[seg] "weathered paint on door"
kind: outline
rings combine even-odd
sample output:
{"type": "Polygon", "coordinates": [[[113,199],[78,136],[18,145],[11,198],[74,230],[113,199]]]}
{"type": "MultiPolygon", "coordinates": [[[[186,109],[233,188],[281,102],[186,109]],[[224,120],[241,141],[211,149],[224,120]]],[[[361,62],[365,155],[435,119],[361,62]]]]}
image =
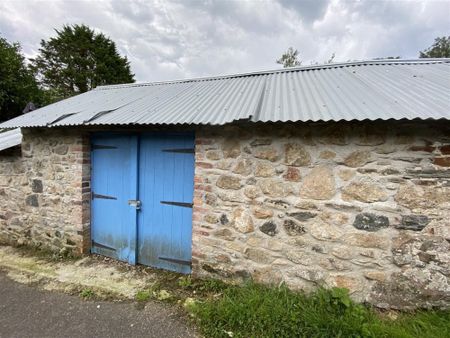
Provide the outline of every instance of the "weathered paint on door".
{"type": "Polygon", "coordinates": [[[92,189],[93,193],[92,210],[92,252],[116,258],[133,264],[138,263],[185,273],[190,273],[192,229],[192,210],[194,175],[194,135],[183,133],[153,133],[136,136],[116,135],[100,135],[92,138],[92,189]],[[134,199],[141,204],[137,209],[134,199]]]}
{"type": "Polygon", "coordinates": [[[185,273],[190,273],[192,226],[192,209],[194,182],[194,135],[178,134],[154,134],[152,135],[142,135],[140,145],[139,184],[139,195],[142,202],[142,207],[138,215],[138,262],[143,264],[185,273]]]}
{"type": "Polygon", "coordinates": [[[92,137],[92,174],[91,187],[92,195],[91,228],[92,252],[112,257],[132,264],[136,263],[137,209],[128,204],[129,200],[137,199],[137,160],[138,140],[137,136],[128,135],[114,136],[99,136],[92,137]]]}

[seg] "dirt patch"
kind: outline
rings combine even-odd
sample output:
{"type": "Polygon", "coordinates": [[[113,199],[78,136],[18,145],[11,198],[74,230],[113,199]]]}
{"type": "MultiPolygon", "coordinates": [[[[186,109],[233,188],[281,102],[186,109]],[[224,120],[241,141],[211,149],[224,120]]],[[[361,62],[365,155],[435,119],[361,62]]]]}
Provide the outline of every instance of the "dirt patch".
{"type": "Polygon", "coordinates": [[[136,268],[98,256],[91,256],[76,260],[55,260],[40,256],[35,256],[16,248],[5,246],[0,246],[0,267],[7,272],[8,276],[18,282],[26,284],[38,284],[47,290],[58,290],[73,294],[80,290],[89,289],[93,290],[95,294],[106,295],[110,298],[125,299],[133,299],[138,291],[153,287],[160,279],[155,272],[150,272],[139,267],[136,268]]]}
{"type": "Polygon", "coordinates": [[[188,300],[215,297],[226,285],[218,281],[193,280],[190,276],[139,265],[135,266],[109,258],[97,255],[93,255],[76,259],[66,259],[62,257],[56,257],[32,250],[4,246],[0,246],[0,269],[6,271],[10,278],[22,284],[35,285],[46,290],[55,290],[70,294],[77,295],[85,299],[100,299],[116,301],[129,300],[136,300],[140,305],[148,299],[173,303],[183,305],[188,300]],[[145,300],[142,300],[142,294],[148,295],[145,300]]]}

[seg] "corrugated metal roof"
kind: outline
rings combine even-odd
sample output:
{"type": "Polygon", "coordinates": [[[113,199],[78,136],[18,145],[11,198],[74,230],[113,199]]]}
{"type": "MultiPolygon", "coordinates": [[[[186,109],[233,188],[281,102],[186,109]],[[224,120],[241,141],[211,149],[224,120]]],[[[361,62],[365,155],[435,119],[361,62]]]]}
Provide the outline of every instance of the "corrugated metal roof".
{"type": "Polygon", "coordinates": [[[450,119],[450,59],[419,59],[415,60],[383,60],[328,64],[215,77],[152,83],[105,86],[42,108],[3,123],[0,127],[6,128],[21,127],[90,125],[201,124],[221,125],[239,120],[270,122],[283,121],[320,121],[395,119],[450,119]]]}
{"type": "Polygon", "coordinates": [[[12,130],[1,132],[0,133],[0,151],[16,146],[20,145],[22,141],[22,136],[20,128],[17,128],[12,130]]]}

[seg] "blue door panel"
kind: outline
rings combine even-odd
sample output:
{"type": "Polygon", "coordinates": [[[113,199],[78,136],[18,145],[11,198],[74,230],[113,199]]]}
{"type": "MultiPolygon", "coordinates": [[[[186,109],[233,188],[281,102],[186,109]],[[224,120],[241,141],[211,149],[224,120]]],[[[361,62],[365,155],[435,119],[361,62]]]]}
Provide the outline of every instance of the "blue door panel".
{"type": "Polygon", "coordinates": [[[134,264],[138,263],[184,273],[190,273],[192,226],[192,206],[194,186],[194,135],[183,133],[151,133],[139,135],[98,135],[92,138],[92,190],[93,194],[92,207],[92,252],[108,256],[134,264]],[[129,200],[138,200],[142,203],[140,210],[129,204],[129,200]]]}
{"type": "Polygon", "coordinates": [[[92,138],[92,184],[91,188],[92,194],[91,234],[92,242],[91,252],[108,256],[134,264],[136,263],[136,255],[135,251],[136,243],[136,209],[128,204],[128,200],[137,199],[137,136],[97,136],[92,138]]]}
{"type": "Polygon", "coordinates": [[[143,264],[184,273],[190,273],[192,226],[192,210],[194,175],[194,135],[178,134],[149,134],[141,136],[140,151],[139,182],[139,194],[142,204],[142,208],[138,216],[139,223],[138,234],[138,262],[143,264]]]}

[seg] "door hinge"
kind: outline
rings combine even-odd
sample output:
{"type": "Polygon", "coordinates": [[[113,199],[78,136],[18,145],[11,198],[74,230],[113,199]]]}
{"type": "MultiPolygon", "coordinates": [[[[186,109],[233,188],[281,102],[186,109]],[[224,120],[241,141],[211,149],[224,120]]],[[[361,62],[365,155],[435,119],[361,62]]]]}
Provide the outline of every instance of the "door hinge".
{"type": "Polygon", "coordinates": [[[103,149],[117,149],[117,147],[116,146],[102,145],[96,145],[92,144],[91,147],[92,150],[103,149]]]}
{"type": "Polygon", "coordinates": [[[180,202],[170,201],[160,201],[161,204],[171,205],[184,207],[191,208],[193,207],[193,203],[180,202]]]}
{"type": "Polygon", "coordinates": [[[96,195],[93,191],[92,193],[92,199],[97,198],[102,199],[117,200],[117,198],[113,196],[97,194],[96,195]]]}
{"type": "Polygon", "coordinates": [[[182,153],[195,153],[195,149],[193,148],[182,148],[178,149],[167,149],[161,150],[164,152],[182,153]]]}
{"type": "Polygon", "coordinates": [[[94,246],[100,248],[109,250],[116,251],[116,249],[112,247],[107,246],[103,244],[98,243],[93,240],[92,241],[92,246],[94,246]]]}
{"type": "Polygon", "coordinates": [[[167,261],[172,263],[176,263],[178,264],[191,266],[192,264],[192,262],[190,261],[178,259],[166,257],[160,257],[162,256],[158,257],[161,260],[167,261]]]}

